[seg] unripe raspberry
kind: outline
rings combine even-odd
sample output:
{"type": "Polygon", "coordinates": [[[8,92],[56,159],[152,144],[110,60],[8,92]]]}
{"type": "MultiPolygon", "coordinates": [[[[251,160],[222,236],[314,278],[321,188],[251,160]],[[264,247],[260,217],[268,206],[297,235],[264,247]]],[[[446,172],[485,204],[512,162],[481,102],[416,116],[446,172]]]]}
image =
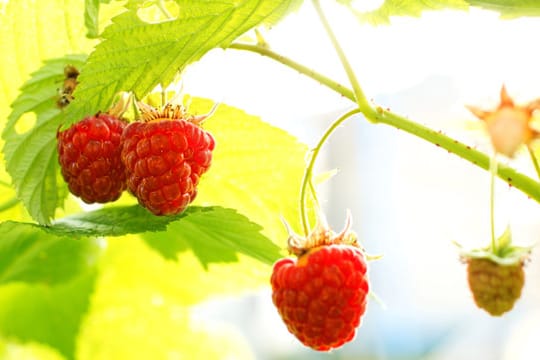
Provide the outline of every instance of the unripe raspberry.
{"type": "Polygon", "coordinates": [[[68,185],[70,192],[79,197],[86,203],[104,203],[117,200],[126,187],[126,178],[124,168],[120,158],[121,146],[120,142],[122,133],[127,123],[107,113],[99,113],[94,116],[90,116],[73,125],[68,129],[57,133],[57,148],[62,175],[68,185]]]}
{"type": "Polygon", "coordinates": [[[499,316],[512,309],[516,301],[520,298],[525,279],[522,263],[507,265],[502,265],[485,258],[470,258],[468,262],[467,270],[468,274],[468,283],[477,306],[483,309],[493,316],[499,316]]]}
{"type": "Polygon", "coordinates": [[[489,247],[466,250],[456,243],[461,249],[461,258],[467,265],[467,273],[468,283],[475,302],[479,308],[483,309],[493,316],[500,316],[512,309],[516,301],[520,298],[525,279],[524,266],[532,250],[532,246],[517,246],[513,244],[510,228],[505,231],[499,238],[493,240],[489,247]]]}

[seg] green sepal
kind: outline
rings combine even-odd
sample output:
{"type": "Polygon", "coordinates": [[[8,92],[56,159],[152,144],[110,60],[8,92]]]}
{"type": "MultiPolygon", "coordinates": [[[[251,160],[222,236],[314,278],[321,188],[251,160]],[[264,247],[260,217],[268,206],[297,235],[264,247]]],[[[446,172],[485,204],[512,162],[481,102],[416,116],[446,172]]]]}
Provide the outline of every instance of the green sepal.
{"type": "Polygon", "coordinates": [[[504,233],[496,241],[497,246],[495,250],[490,246],[473,249],[465,249],[463,246],[456,242],[453,243],[460,248],[460,256],[463,260],[474,259],[482,259],[480,258],[488,259],[502,266],[511,266],[521,264],[527,259],[531,252],[534,245],[526,246],[517,246],[512,243],[511,227],[507,227],[504,233]]]}

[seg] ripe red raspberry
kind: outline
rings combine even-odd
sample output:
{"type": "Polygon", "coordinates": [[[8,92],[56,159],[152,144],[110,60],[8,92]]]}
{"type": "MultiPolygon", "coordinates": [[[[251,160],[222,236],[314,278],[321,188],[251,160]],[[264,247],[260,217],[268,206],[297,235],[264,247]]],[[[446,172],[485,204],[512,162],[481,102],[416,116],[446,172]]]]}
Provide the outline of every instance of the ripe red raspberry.
{"type": "Polygon", "coordinates": [[[525,279],[522,262],[515,264],[505,265],[499,264],[487,258],[472,258],[467,260],[468,283],[477,306],[485,310],[490,314],[494,316],[499,316],[509,311],[513,308],[515,302],[520,298],[525,279]]]}
{"type": "Polygon", "coordinates": [[[200,177],[207,171],[211,164],[212,152],[215,146],[215,141],[211,134],[202,129],[199,125],[201,118],[190,117],[186,115],[182,107],[178,106],[167,105],[160,111],[145,104],[140,104],[143,112],[143,121],[134,122],[127,126],[123,135],[123,144],[121,156],[126,168],[128,189],[136,196],[140,204],[156,215],[174,215],[182,212],[195,198],[200,177]]]}
{"type": "Polygon", "coordinates": [[[278,260],[274,265],[271,280],[273,302],[290,332],[294,335],[305,345],[319,351],[326,351],[339,347],[353,339],[361,318],[366,309],[366,298],[369,291],[366,262],[363,253],[356,243],[356,236],[347,228],[340,234],[336,235],[324,226],[319,226],[304,240],[305,248],[298,248],[298,239],[293,235],[289,240],[289,249],[299,256],[297,260],[288,258],[278,260]]]}
{"type": "Polygon", "coordinates": [[[79,197],[86,203],[104,203],[117,200],[126,187],[124,167],[120,158],[121,145],[120,139],[126,123],[114,116],[104,113],[98,113],[97,115],[87,117],[79,122],[74,124],[68,129],[57,133],[57,146],[62,175],[68,185],[70,192],[79,197]]]}

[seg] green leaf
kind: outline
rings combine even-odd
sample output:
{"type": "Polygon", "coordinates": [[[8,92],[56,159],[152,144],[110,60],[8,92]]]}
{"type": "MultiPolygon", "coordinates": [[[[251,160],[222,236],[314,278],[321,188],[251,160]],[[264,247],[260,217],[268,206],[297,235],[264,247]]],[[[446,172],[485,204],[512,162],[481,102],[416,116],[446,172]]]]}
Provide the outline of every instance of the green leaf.
{"type": "Polygon", "coordinates": [[[348,5],[361,21],[369,23],[373,25],[383,25],[390,24],[391,17],[396,16],[404,16],[419,17],[423,11],[430,10],[455,9],[462,10],[468,9],[468,2],[465,0],[385,0],[381,7],[373,11],[363,12],[354,9],[353,5],[354,1],[352,0],[340,0],[339,2],[348,5]]]}
{"type": "Polygon", "coordinates": [[[98,37],[99,33],[98,19],[99,11],[100,0],[85,0],[85,11],[84,15],[85,25],[87,29],[87,38],[94,38],[98,37]]]}
{"type": "Polygon", "coordinates": [[[499,12],[503,18],[512,18],[524,16],[540,16],[540,2],[537,0],[466,0],[470,5],[493,11],[499,12]]]}
{"type": "Polygon", "coordinates": [[[169,223],[178,219],[188,216],[192,213],[199,211],[196,207],[191,207],[181,214],[176,216],[156,216],[145,209],[138,205],[132,205],[128,206],[117,206],[104,208],[92,211],[78,213],[57,220],[50,226],[44,227],[44,230],[57,235],[71,236],[75,235],[94,236],[119,236],[134,233],[139,233],[149,231],[164,231],[169,223]]]}
{"type": "Polygon", "coordinates": [[[246,360],[255,358],[241,335],[225,324],[216,325],[215,319],[198,316],[197,306],[206,300],[234,296],[268,286],[269,267],[246,256],[240,256],[240,262],[211,264],[206,271],[193,253],[187,251],[179,254],[178,261],[167,261],[137,236],[113,237],[108,243],[107,252],[101,260],[100,274],[92,300],[92,306],[81,330],[77,344],[77,356],[79,360],[140,359],[166,359],[175,358],[201,360],[221,360],[225,359],[246,360]]]}
{"type": "Polygon", "coordinates": [[[159,84],[168,85],[178,73],[189,64],[198,60],[207,52],[216,47],[225,47],[238,37],[250,29],[267,21],[275,21],[277,14],[283,15],[284,11],[296,4],[299,0],[245,0],[241,1],[225,0],[207,0],[203,1],[177,0],[179,11],[178,18],[158,23],[147,23],[138,17],[136,10],[129,10],[115,17],[112,24],[106,28],[102,35],[103,40],[91,55],[79,78],[80,83],[75,92],[75,99],[68,109],[68,122],[88,114],[107,109],[111,105],[114,95],[121,91],[132,91],[140,99],[159,84]]]}
{"type": "Polygon", "coordinates": [[[46,61],[42,67],[22,86],[20,94],[12,105],[12,111],[1,137],[6,141],[3,148],[6,162],[6,169],[11,177],[19,198],[23,203],[32,217],[39,223],[47,224],[54,215],[56,209],[61,203],[66,193],[66,189],[57,170],[56,133],[62,119],[61,112],[55,105],[58,94],[57,89],[62,86],[64,74],[63,70],[65,65],[71,64],[79,68],[85,61],[85,55],[72,55],[61,58],[46,61]]]}
{"type": "Polygon", "coordinates": [[[220,207],[202,207],[192,206],[180,215],[167,217],[161,216],[155,216],[140,206],[135,205],[105,208],[93,211],[80,213],[57,220],[52,226],[42,227],[43,230],[53,234],[66,236],[75,235],[98,236],[119,236],[133,233],[158,232],[151,234],[145,234],[144,237],[148,244],[161,253],[165,258],[176,259],[179,252],[191,248],[204,266],[212,262],[234,262],[238,260],[236,253],[241,253],[252,257],[268,264],[273,263],[279,256],[279,248],[261,233],[262,228],[234,210],[220,207]]]}
{"type": "Polygon", "coordinates": [[[95,280],[95,271],[88,271],[67,283],[53,287],[42,285],[13,284],[0,287],[0,331],[4,336],[17,338],[21,341],[31,341],[43,343],[55,348],[68,359],[74,359],[77,335],[81,326],[82,320],[88,309],[90,296],[93,291],[95,280]]]}
{"type": "Polygon", "coordinates": [[[19,281],[54,285],[68,281],[95,265],[99,249],[96,240],[86,238],[60,237],[47,234],[38,227],[31,224],[20,223],[8,221],[0,224],[0,233],[4,234],[0,240],[0,285],[19,281]]]}
{"type": "Polygon", "coordinates": [[[280,257],[279,248],[261,233],[262,228],[234,210],[217,207],[212,208],[204,208],[170,224],[167,232],[143,234],[143,237],[148,245],[160,252],[167,259],[177,259],[178,253],[190,248],[205,267],[210,263],[217,262],[238,262],[237,253],[243,253],[270,265],[280,257]]]}
{"type": "MultiPolygon", "coordinates": [[[[288,235],[281,220],[282,216],[297,232],[300,228],[298,203],[301,181],[303,176],[307,146],[298,142],[296,138],[282,129],[269,125],[256,116],[250,115],[237,108],[220,104],[216,111],[204,124],[204,128],[214,135],[216,142],[212,165],[207,173],[202,176],[197,195],[196,204],[215,205],[236,209],[264,228],[263,233],[279,245],[285,248],[288,235]]],[[[211,101],[200,99],[193,99],[189,111],[195,114],[204,114],[213,106],[211,101]]]]}
{"type": "Polygon", "coordinates": [[[87,34],[85,35],[89,38],[97,38],[99,35],[99,20],[100,4],[106,4],[110,2],[110,0],[85,0],[85,10],[84,15],[85,25],[87,29],[87,34]]]}

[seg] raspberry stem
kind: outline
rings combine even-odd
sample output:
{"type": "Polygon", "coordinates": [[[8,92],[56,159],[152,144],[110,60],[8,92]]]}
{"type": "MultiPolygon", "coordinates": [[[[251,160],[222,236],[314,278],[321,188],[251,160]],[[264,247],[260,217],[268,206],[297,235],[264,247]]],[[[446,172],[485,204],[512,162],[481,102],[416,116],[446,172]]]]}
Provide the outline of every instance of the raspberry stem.
{"type": "Polygon", "coordinates": [[[303,178],[301,187],[300,204],[301,217],[304,233],[306,237],[309,235],[310,226],[307,211],[307,202],[306,197],[308,184],[310,184],[310,188],[314,196],[316,196],[312,183],[312,179],[313,167],[321,149],[329,137],[335,130],[340,125],[346,120],[353,115],[362,112],[359,108],[352,110],[343,115],[330,125],[330,126],[325,132],[311,153],[303,178]]]}
{"type": "MultiPolygon", "coordinates": [[[[489,156],[469,146],[438,131],[429,128],[392,112],[379,106],[375,107],[360,108],[364,116],[373,122],[385,124],[394,127],[431,143],[456,155],[485,170],[489,170],[490,163],[489,156]]],[[[356,103],[354,91],[342,84],[312,69],[270,49],[256,45],[235,43],[228,47],[232,49],[248,51],[270,58],[318,82],[352,101],[356,103]]],[[[540,183],[509,166],[501,164],[497,167],[497,176],[508,184],[521,191],[536,201],[540,203],[540,183]]]]}
{"type": "Polygon", "coordinates": [[[356,102],[360,108],[367,109],[371,107],[367,100],[354,71],[348,60],[346,55],[328,21],[320,4],[319,0],[312,0],[313,4],[321,22],[335,50],[346,73],[353,90],[356,102]]]}
{"type": "Polygon", "coordinates": [[[494,254],[498,254],[498,246],[495,234],[495,221],[494,217],[495,199],[495,178],[497,171],[497,161],[496,152],[494,152],[490,160],[490,219],[491,241],[491,249],[494,254]]]}

